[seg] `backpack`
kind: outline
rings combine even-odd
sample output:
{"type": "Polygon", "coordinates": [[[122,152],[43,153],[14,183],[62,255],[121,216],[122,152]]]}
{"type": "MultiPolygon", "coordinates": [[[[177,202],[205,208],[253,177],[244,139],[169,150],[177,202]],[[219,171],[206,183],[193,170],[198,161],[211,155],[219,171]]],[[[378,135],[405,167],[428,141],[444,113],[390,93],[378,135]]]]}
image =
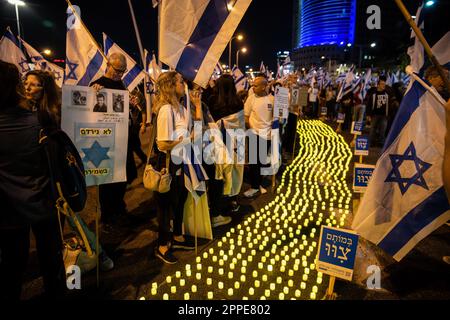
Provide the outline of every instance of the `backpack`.
{"type": "Polygon", "coordinates": [[[78,151],[69,137],[65,132],[59,129],[41,129],[39,142],[44,147],[47,158],[49,169],[52,194],[56,203],[57,207],[65,203],[74,211],[78,212],[84,209],[87,197],[87,190],[84,171],[84,167],[78,151]]]}

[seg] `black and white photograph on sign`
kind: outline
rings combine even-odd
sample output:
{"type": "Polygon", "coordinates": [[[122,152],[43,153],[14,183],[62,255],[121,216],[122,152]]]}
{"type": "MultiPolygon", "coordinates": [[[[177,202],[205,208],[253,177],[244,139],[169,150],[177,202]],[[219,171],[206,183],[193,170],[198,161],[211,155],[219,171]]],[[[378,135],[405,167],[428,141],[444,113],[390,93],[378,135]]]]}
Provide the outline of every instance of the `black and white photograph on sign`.
{"type": "Polygon", "coordinates": [[[85,91],[74,90],[73,92],[72,90],[72,104],[76,106],[86,106],[87,104],[87,92],[85,91]]]}
{"type": "Polygon", "coordinates": [[[96,101],[97,101],[93,109],[93,112],[99,112],[106,113],[107,111],[107,101],[106,94],[102,93],[98,93],[96,96],[96,101]]]}
{"type": "Polygon", "coordinates": [[[122,94],[118,94],[114,93],[112,94],[113,98],[113,111],[117,113],[123,113],[124,111],[124,95],[122,94]]]}

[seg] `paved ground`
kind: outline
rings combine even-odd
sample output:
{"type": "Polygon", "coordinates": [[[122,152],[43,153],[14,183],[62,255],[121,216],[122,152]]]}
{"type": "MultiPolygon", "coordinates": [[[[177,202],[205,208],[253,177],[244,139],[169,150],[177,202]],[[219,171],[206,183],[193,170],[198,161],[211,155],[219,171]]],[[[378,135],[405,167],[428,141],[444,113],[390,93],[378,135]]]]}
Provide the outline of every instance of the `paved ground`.
{"type": "MultiPolygon", "coordinates": [[[[294,198],[293,207],[303,193],[296,197],[287,193],[288,177],[283,185],[282,177],[284,170],[280,170],[277,180],[277,186],[284,185],[279,194],[274,190],[252,201],[240,198],[241,208],[239,212],[233,215],[233,224],[214,229],[214,241],[200,241],[199,254],[202,258],[201,280],[195,280],[197,264],[195,252],[179,251],[175,254],[180,260],[178,264],[171,266],[164,265],[152,255],[157,235],[156,211],[150,192],[146,191],[140,183],[141,179],[136,180],[126,194],[126,198],[129,214],[121,219],[115,229],[110,233],[101,232],[101,242],[108,253],[115,262],[114,270],[100,274],[100,285],[97,289],[95,269],[82,277],[82,290],[69,293],[75,299],[138,299],[143,296],[149,299],[162,299],[165,292],[169,294],[170,299],[184,299],[184,293],[190,291],[190,299],[206,299],[208,291],[214,291],[214,298],[228,298],[239,299],[246,297],[257,299],[269,292],[268,299],[278,299],[286,286],[288,291],[283,298],[295,297],[295,290],[300,290],[300,299],[309,299],[314,286],[317,286],[316,298],[320,298],[328,284],[328,277],[324,275],[322,283],[317,283],[317,272],[311,269],[307,280],[302,279],[305,272],[304,267],[300,264],[299,272],[294,270],[295,258],[303,262],[301,255],[305,255],[309,269],[317,251],[313,251],[309,256],[302,250],[293,258],[286,263],[286,269],[284,273],[280,271],[281,261],[274,261],[272,273],[266,271],[271,259],[277,254],[282,257],[283,246],[293,243],[295,238],[289,239],[289,227],[296,228],[293,223],[286,225],[286,239],[281,241],[274,251],[274,256],[269,256],[261,269],[257,268],[262,256],[271,249],[274,243],[270,239],[265,244],[263,236],[258,245],[264,244],[262,250],[250,261],[251,250],[241,254],[241,258],[237,259],[234,270],[230,270],[229,261],[222,266],[212,260],[213,255],[220,257],[220,249],[227,255],[232,238],[236,247],[230,255],[230,260],[237,256],[238,226],[244,227],[245,220],[250,225],[256,222],[257,217],[251,218],[253,214],[268,205],[273,210],[278,204],[281,212],[294,198]],[[187,278],[185,286],[180,286],[176,271],[180,271],[180,278],[187,278]],[[246,279],[241,279],[243,260],[246,260],[246,279]],[[186,276],[186,264],[190,264],[192,271],[191,277],[186,276]],[[158,287],[156,295],[152,295],[152,287],[155,283],[158,287]],[[171,286],[177,285],[177,293],[170,294],[171,286]],[[222,248],[217,246],[224,236],[229,243],[222,242],[222,248]],[[259,288],[255,287],[254,279],[261,279],[259,288]],[[206,283],[208,277],[211,278],[213,290],[206,283]],[[223,276],[217,273],[221,266],[225,270],[223,276]],[[197,292],[192,292],[192,284],[197,284],[197,292]],[[254,296],[249,295],[250,286],[255,290],[254,296]],[[233,296],[228,296],[228,288],[233,288],[233,296]],[[236,280],[241,282],[238,289],[234,287],[236,280]],[[207,266],[213,267],[213,272],[209,275],[207,266]],[[167,275],[173,279],[169,285],[166,280],[167,275]],[[259,271],[256,278],[251,274],[254,270],[259,271]],[[233,271],[233,279],[228,279],[228,274],[233,271]],[[224,289],[218,288],[219,282],[223,282],[224,289]],[[305,289],[300,288],[301,282],[305,282],[305,289]],[[267,281],[263,280],[263,274],[267,274],[267,281]],[[281,284],[277,283],[277,277],[281,277],[281,284]],[[288,276],[290,268],[294,276],[288,276]],[[202,257],[208,252],[208,258],[202,257]],[[231,233],[231,227],[235,232],[231,233]]],[[[360,243],[353,282],[337,281],[335,288],[339,299],[450,299],[450,268],[441,259],[443,255],[450,254],[450,227],[443,226],[422,242],[405,258],[398,264],[380,250],[363,240],[360,243]],[[382,271],[381,290],[368,290],[365,284],[367,276],[366,267],[373,264],[379,265],[382,271]]],[[[38,275],[35,249],[32,249],[24,288],[23,299],[38,299],[42,289],[42,282],[38,275]]],[[[87,207],[82,214],[94,231],[95,203],[95,189],[90,189],[87,207]]],[[[298,238],[302,242],[301,236],[306,234],[308,243],[303,250],[308,251],[318,236],[318,232],[310,237],[312,225],[303,228],[298,238]]],[[[358,204],[358,195],[352,197],[348,214],[344,221],[346,226],[351,224],[352,215],[358,204]]],[[[375,163],[380,151],[374,148],[368,158],[364,159],[365,163],[375,163]]],[[[298,187],[304,188],[303,182],[297,179],[296,173],[306,171],[290,169],[293,184],[299,182],[298,187]]],[[[346,176],[347,187],[351,188],[351,169],[346,176]]],[[[344,133],[345,141],[350,142],[352,137],[344,133]]],[[[322,185],[316,188],[324,197],[322,185]]],[[[254,233],[250,241],[257,240],[258,234],[254,233]]],[[[276,219],[268,227],[276,228],[276,219]]],[[[271,181],[266,181],[266,185],[270,187],[271,181]]]]}

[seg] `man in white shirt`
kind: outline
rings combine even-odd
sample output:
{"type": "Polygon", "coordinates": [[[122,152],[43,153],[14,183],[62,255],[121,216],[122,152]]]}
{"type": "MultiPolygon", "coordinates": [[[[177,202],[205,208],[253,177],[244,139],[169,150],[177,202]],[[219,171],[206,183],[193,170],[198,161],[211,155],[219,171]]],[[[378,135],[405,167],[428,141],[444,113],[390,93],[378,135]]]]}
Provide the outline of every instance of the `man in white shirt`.
{"type": "Polygon", "coordinates": [[[318,97],[319,91],[317,83],[314,83],[314,86],[310,88],[309,87],[308,94],[309,94],[308,98],[308,102],[310,107],[311,113],[311,117],[313,118],[317,118],[318,114],[318,97]]]}
{"type": "Polygon", "coordinates": [[[250,173],[251,188],[244,193],[244,197],[254,197],[259,191],[262,195],[268,191],[261,186],[262,179],[261,168],[268,163],[268,151],[270,147],[271,130],[273,118],[274,97],[268,94],[268,81],[263,77],[257,77],[254,81],[253,87],[254,95],[249,96],[244,107],[245,120],[247,128],[251,128],[253,132],[249,139],[249,151],[250,173]]]}

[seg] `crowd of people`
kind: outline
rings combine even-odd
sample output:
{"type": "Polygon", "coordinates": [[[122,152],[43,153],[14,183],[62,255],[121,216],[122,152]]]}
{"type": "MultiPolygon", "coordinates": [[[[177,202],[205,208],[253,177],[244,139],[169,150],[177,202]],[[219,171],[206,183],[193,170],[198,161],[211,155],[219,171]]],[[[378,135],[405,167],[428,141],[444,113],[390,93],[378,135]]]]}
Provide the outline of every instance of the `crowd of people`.
{"type": "MultiPolygon", "coordinates": [[[[370,137],[373,144],[383,144],[402,97],[403,85],[397,84],[392,88],[386,86],[386,79],[380,76],[378,83],[371,88],[362,102],[352,91],[336,101],[339,88],[333,85],[323,88],[299,85],[295,74],[282,80],[270,81],[265,76],[256,76],[250,89],[237,92],[233,77],[227,74],[222,75],[204,90],[174,71],[161,73],[156,82],[156,94],[153,101],[151,130],[155,130],[155,140],[151,146],[153,151],[148,157],[142,149],[139,134],[146,132],[145,99],[138,89],[130,95],[130,114],[126,171],[127,181],[99,186],[102,228],[106,231],[113,229],[119,218],[127,213],[124,197],[129,183],[138,177],[137,168],[150,162],[156,170],[169,173],[172,179],[169,192],[154,192],[153,196],[157,205],[158,240],[154,250],[155,256],[169,265],[178,261],[173,253],[175,249],[193,250],[194,243],[183,234],[183,218],[185,204],[188,194],[183,173],[184,167],[170,160],[171,151],[185,139],[193,139],[193,122],[201,123],[203,132],[213,125],[223,132],[228,129],[252,129],[248,139],[257,145],[248,169],[249,190],[242,190],[244,178],[244,164],[235,163],[226,178],[219,164],[201,163],[208,176],[207,195],[212,228],[231,223],[230,213],[239,211],[238,194],[251,198],[267,193],[263,183],[262,167],[268,166],[274,116],[274,88],[279,85],[290,89],[290,94],[297,88],[308,92],[305,106],[298,100],[291,99],[288,119],[281,119],[282,145],[287,154],[292,153],[298,116],[336,121],[338,114],[345,114],[345,120],[339,130],[348,130],[350,121],[371,121],[370,137]],[[134,152],[141,163],[136,167],[134,152]],[[188,100],[186,96],[186,85],[190,89],[188,100]]],[[[60,127],[61,111],[60,93],[51,74],[43,71],[29,71],[22,80],[15,65],[0,61],[0,164],[0,200],[3,206],[0,218],[0,298],[19,299],[30,246],[30,229],[34,233],[41,272],[44,279],[45,292],[50,297],[61,297],[65,289],[65,273],[59,224],[50,192],[48,167],[39,140],[41,128],[60,127]]],[[[97,92],[104,88],[126,90],[121,78],[127,69],[125,56],[116,53],[109,56],[106,74],[89,85],[97,92]]],[[[438,91],[444,89],[436,70],[427,70],[426,78],[438,91]]],[[[99,254],[103,270],[111,270],[115,264],[102,250],[99,254]]],[[[232,156],[236,157],[238,145],[226,140],[233,138],[225,134],[221,137],[225,145],[232,145],[232,156]]]]}

